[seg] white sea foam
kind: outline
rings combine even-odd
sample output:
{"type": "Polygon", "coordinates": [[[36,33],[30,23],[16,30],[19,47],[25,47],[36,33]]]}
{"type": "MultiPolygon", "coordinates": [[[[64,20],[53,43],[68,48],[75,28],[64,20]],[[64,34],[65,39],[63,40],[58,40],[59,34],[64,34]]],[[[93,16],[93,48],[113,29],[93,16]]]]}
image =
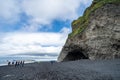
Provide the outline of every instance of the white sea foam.
{"type": "Polygon", "coordinates": [[[34,55],[14,55],[10,56],[0,56],[0,66],[7,65],[8,61],[12,62],[15,61],[19,61],[24,60],[25,62],[26,63],[30,63],[44,61],[54,61],[52,60],[56,61],[57,60],[57,56],[52,56],[46,55],[42,56],[34,55]]]}

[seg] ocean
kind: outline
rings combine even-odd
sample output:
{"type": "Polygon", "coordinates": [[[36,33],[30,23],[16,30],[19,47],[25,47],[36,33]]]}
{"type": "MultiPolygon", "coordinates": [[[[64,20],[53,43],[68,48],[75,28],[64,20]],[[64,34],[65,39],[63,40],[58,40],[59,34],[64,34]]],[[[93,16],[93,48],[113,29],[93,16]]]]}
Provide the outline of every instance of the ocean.
{"type": "Polygon", "coordinates": [[[44,61],[57,61],[57,55],[55,56],[46,55],[42,56],[38,55],[11,55],[7,56],[0,56],[0,66],[7,65],[9,60],[10,62],[17,61],[23,61],[24,59],[25,63],[30,63],[44,61]]]}

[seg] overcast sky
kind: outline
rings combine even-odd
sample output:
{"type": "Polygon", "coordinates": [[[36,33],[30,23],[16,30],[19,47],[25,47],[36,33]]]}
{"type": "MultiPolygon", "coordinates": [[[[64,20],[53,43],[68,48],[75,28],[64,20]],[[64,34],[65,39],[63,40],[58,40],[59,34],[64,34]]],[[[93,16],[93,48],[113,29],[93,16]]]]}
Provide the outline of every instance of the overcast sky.
{"type": "Polygon", "coordinates": [[[92,0],[0,0],[0,56],[5,55],[14,54],[33,53],[37,53],[41,54],[42,53],[55,54],[59,54],[66,40],[68,35],[71,31],[71,22],[76,19],[83,14],[84,10],[91,4],[92,0]]]}

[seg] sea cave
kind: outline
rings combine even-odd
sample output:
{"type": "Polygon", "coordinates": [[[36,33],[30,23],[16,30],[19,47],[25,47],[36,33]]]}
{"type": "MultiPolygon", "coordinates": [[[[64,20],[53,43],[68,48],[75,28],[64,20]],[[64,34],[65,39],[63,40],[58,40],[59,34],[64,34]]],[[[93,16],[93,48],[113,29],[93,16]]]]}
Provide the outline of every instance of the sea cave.
{"type": "Polygon", "coordinates": [[[83,59],[88,59],[88,56],[83,54],[85,53],[81,52],[83,51],[77,50],[73,50],[71,51],[70,51],[64,59],[63,61],[73,61],[83,59]]]}

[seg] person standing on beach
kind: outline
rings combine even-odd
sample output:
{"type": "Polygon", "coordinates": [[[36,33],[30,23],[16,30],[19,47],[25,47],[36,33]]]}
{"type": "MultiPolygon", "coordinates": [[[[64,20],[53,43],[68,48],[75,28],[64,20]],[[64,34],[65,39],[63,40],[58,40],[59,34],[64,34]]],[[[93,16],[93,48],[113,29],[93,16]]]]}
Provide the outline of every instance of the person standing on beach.
{"type": "Polygon", "coordinates": [[[18,64],[18,63],[16,60],[15,65],[16,68],[18,64]]]}
{"type": "Polygon", "coordinates": [[[51,64],[55,63],[55,61],[51,61],[50,60],[51,64]]]}
{"type": "Polygon", "coordinates": [[[22,68],[23,61],[20,61],[20,65],[22,68]]]}
{"type": "Polygon", "coordinates": [[[17,66],[19,66],[19,61],[17,61],[17,66]]]}
{"type": "Polygon", "coordinates": [[[13,60],[12,65],[14,65],[14,61],[13,60]]]}
{"type": "Polygon", "coordinates": [[[24,63],[25,61],[22,62],[22,67],[24,67],[24,63]]]}
{"type": "Polygon", "coordinates": [[[8,62],[8,66],[10,66],[11,62],[9,60],[8,62]]]}

